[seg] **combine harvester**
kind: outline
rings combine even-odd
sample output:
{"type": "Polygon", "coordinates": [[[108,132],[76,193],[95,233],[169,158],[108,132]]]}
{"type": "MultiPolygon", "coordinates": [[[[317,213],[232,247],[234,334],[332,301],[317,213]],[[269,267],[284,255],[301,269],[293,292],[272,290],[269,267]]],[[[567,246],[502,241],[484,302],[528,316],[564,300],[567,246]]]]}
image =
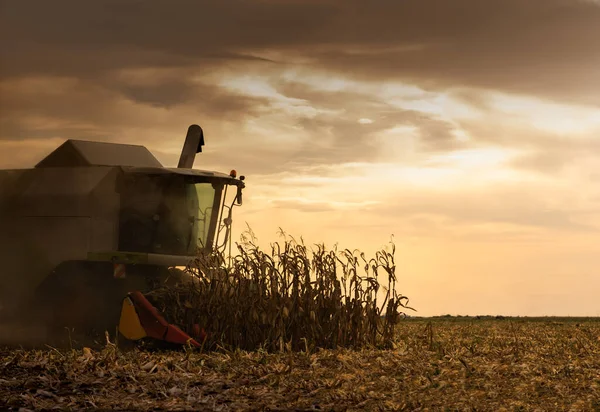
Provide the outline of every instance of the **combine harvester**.
{"type": "Polygon", "coordinates": [[[107,332],[113,337],[119,333],[130,341],[148,337],[176,344],[190,344],[198,346],[203,337],[200,333],[190,335],[165,320],[143,295],[158,286],[167,284],[175,278],[190,276],[174,268],[189,265],[200,254],[223,248],[229,242],[233,206],[242,204],[243,175],[238,179],[233,169],[230,174],[192,169],[196,154],[202,151],[205,139],[199,125],[191,125],[188,131],[177,168],[165,168],[144,146],[68,140],[31,169],[0,170],[0,324],[5,325],[0,330],[0,341],[19,340],[20,327],[43,331],[43,341],[49,342],[64,338],[70,330],[77,336],[103,336],[107,332]],[[235,187],[235,198],[228,202],[227,193],[230,186],[235,187]]]}

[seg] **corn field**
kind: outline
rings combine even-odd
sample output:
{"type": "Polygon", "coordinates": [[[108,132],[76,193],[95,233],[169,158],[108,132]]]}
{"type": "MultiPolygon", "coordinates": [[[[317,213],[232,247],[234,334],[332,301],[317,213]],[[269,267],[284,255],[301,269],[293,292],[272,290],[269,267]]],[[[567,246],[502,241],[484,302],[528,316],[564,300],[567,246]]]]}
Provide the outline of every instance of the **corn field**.
{"type": "Polygon", "coordinates": [[[187,330],[202,329],[208,333],[202,344],[204,349],[231,349],[279,351],[290,350],[310,350],[316,348],[357,348],[370,347],[389,348],[393,346],[395,328],[409,307],[407,297],[398,293],[395,258],[395,245],[378,251],[370,260],[360,251],[328,249],[323,245],[310,247],[281,231],[282,241],[271,244],[270,253],[260,250],[254,233],[249,229],[237,244],[237,254],[229,259],[221,253],[200,256],[183,272],[175,286],[160,287],[146,296],[172,322],[187,330]]]}

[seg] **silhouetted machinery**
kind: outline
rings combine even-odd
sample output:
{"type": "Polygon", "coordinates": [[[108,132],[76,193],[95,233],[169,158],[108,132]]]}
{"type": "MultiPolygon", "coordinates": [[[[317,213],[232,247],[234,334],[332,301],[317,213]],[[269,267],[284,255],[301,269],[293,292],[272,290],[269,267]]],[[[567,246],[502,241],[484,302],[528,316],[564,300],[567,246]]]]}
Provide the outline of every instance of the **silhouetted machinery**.
{"type": "MultiPolygon", "coordinates": [[[[201,152],[204,141],[203,130],[197,125],[191,125],[188,131],[177,168],[166,168],[143,146],[72,140],[66,141],[31,169],[0,170],[0,323],[26,319],[30,328],[33,323],[48,330],[49,335],[65,333],[64,327],[93,334],[118,331],[131,340],[149,337],[176,343],[199,343],[179,328],[166,322],[143,295],[174,274],[173,268],[188,265],[198,254],[224,247],[229,240],[233,206],[242,204],[243,175],[239,179],[233,169],[230,174],[192,169],[197,152],[201,152]],[[226,199],[229,188],[236,191],[230,204],[226,199]]],[[[0,333],[11,333],[5,327],[0,333]]]]}

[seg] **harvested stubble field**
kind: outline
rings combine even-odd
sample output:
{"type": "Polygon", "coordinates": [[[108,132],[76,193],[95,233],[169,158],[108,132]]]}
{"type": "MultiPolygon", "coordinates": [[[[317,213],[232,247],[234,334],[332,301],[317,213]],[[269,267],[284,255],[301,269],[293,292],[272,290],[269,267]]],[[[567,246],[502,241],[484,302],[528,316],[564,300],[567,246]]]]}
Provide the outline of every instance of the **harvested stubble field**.
{"type": "Polygon", "coordinates": [[[5,349],[0,351],[0,407],[15,409],[63,409],[180,410],[239,411],[260,410],[477,410],[600,411],[600,319],[443,319],[406,319],[397,326],[397,343],[393,349],[344,349],[278,353],[234,351],[203,353],[188,351],[170,352],[120,351],[110,344],[100,351],[82,350],[62,351],[5,349]]]}
{"type": "Polygon", "coordinates": [[[403,311],[409,311],[408,299],[397,292],[395,248],[381,250],[370,260],[359,251],[328,249],[321,245],[311,249],[287,236],[267,253],[259,249],[250,235],[238,246],[239,254],[227,265],[222,255],[203,256],[173,285],[158,288],[148,296],[170,321],[188,329],[194,325],[207,331],[201,349],[157,350],[144,345],[122,350],[108,339],[94,350],[80,345],[68,350],[47,347],[42,350],[0,349],[0,407],[16,410],[64,409],[177,410],[239,411],[313,410],[412,410],[600,410],[600,320],[435,318],[431,319],[403,318],[403,311]]]}

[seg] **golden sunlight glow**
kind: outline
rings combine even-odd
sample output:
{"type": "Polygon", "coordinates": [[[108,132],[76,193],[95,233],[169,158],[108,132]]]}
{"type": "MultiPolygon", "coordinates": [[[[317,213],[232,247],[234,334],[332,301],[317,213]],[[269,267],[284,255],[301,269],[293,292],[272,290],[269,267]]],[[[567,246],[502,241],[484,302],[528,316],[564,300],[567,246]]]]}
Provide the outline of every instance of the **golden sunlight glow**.
{"type": "Polygon", "coordinates": [[[600,132],[600,110],[595,108],[554,103],[531,97],[510,96],[505,94],[493,93],[490,97],[490,102],[499,117],[503,115],[513,120],[518,120],[527,125],[551,134],[568,134],[570,138],[575,138],[590,132],[600,132]]]}

